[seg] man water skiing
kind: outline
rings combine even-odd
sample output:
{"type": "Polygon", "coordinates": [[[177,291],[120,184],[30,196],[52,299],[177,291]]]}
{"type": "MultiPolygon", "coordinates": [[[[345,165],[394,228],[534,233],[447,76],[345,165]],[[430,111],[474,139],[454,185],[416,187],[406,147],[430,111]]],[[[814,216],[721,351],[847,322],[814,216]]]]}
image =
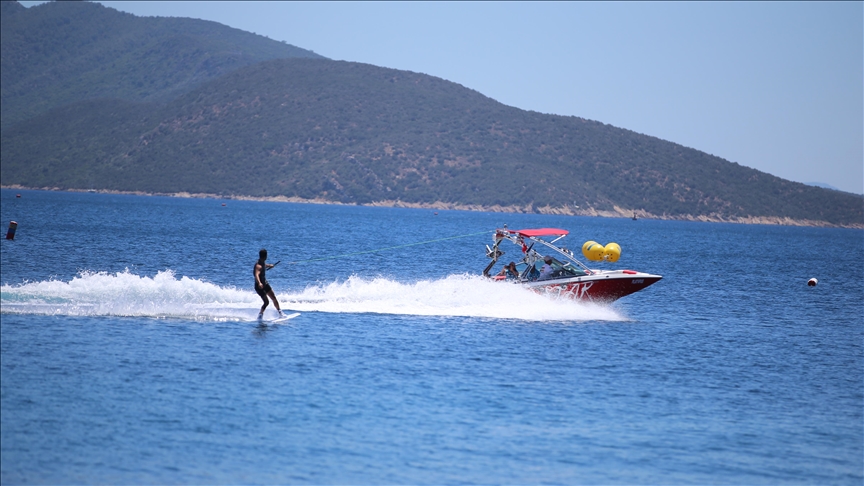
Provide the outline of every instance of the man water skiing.
{"type": "Polygon", "coordinates": [[[263,303],[258,316],[259,320],[263,318],[263,313],[269,304],[268,297],[272,300],[281,318],[283,314],[274,292],[266,279],[266,269],[273,268],[276,264],[266,264],[267,254],[266,248],[259,251],[259,258],[253,269],[253,273],[255,280],[255,292],[262,298],[263,303]]]}

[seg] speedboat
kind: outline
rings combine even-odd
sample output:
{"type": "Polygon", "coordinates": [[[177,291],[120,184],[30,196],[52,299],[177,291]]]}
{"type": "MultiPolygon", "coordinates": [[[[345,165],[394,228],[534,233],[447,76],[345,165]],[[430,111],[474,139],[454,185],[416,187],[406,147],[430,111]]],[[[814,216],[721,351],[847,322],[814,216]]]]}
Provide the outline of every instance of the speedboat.
{"type": "MultiPolygon", "coordinates": [[[[486,246],[487,257],[492,260],[483,271],[484,276],[503,281],[508,281],[522,285],[533,291],[557,297],[597,302],[610,302],[643,289],[661,280],[662,276],[630,270],[606,270],[590,269],[576,258],[572,250],[555,245],[569,233],[566,229],[548,228],[511,230],[505,225],[503,229],[495,229],[493,247],[486,246]],[[510,273],[505,269],[498,275],[489,275],[492,269],[504,253],[498,246],[506,239],[521,248],[521,258],[513,260],[517,272],[510,273]],[[543,255],[536,250],[544,246],[543,255]]],[[[587,258],[597,261],[616,261],[620,253],[620,246],[612,242],[604,247],[590,240],[583,245],[583,253],[587,258]]]]}

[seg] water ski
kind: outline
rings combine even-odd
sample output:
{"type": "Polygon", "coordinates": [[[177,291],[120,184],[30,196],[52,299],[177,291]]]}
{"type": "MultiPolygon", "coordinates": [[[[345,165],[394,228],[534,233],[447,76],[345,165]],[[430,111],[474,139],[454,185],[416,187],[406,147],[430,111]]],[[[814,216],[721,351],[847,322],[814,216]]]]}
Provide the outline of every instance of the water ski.
{"type": "Polygon", "coordinates": [[[301,315],[300,313],[293,313],[291,314],[285,314],[274,319],[256,319],[257,322],[268,324],[284,322],[291,319],[295,318],[301,315]]]}

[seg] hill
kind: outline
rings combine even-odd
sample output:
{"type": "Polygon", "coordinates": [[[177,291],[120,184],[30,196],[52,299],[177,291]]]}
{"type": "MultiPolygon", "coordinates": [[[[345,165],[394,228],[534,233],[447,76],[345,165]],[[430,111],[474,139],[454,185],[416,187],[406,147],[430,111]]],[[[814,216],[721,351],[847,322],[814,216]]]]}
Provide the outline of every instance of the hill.
{"type": "Polygon", "coordinates": [[[2,91],[0,97],[0,126],[5,127],[60,106],[95,98],[115,98],[130,101],[169,101],[205,82],[244,66],[271,59],[296,57],[323,58],[313,52],[209,21],[180,18],[139,17],[89,2],[49,2],[26,9],[17,2],[1,1],[0,6],[0,52],[2,91]]]}
{"type": "Polygon", "coordinates": [[[864,227],[864,197],[791,182],[676,144],[582,118],[548,115],[511,108],[454,83],[426,75],[349,62],[296,58],[253,63],[210,81],[165,104],[96,99],[63,107],[2,130],[2,183],[6,185],[155,192],[186,192],[236,196],[280,196],[358,204],[434,205],[580,214],[612,214],[729,221],[794,222],[864,227]]]}

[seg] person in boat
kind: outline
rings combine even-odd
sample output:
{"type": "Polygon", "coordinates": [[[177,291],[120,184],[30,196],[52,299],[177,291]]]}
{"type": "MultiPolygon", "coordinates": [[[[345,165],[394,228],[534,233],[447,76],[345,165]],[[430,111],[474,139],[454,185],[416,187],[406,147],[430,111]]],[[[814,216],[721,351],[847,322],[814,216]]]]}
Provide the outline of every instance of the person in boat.
{"type": "Polygon", "coordinates": [[[544,265],[541,267],[540,274],[537,280],[545,280],[551,278],[554,271],[552,264],[553,260],[552,257],[548,255],[544,257],[544,265]]]}
{"type": "Polygon", "coordinates": [[[515,262],[511,261],[510,263],[504,266],[498,275],[504,277],[508,280],[518,280],[519,276],[518,270],[517,270],[515,262]]]}
{"type": "Polygon", "coordinates": [[[266,248],[259,251],[259,258],[253,269],[253,273],[255,280],[255,291],[263,299],[263,304],[258,315],[258,319],[262,319],[265,310],[269,304],[268,297],[272,300],[278,312],[280,317],[283,316],[280,306],[274,292],[266,279],[266,270],[274,267],[274,264],[266,264],[267,254],[266,248]]]}

